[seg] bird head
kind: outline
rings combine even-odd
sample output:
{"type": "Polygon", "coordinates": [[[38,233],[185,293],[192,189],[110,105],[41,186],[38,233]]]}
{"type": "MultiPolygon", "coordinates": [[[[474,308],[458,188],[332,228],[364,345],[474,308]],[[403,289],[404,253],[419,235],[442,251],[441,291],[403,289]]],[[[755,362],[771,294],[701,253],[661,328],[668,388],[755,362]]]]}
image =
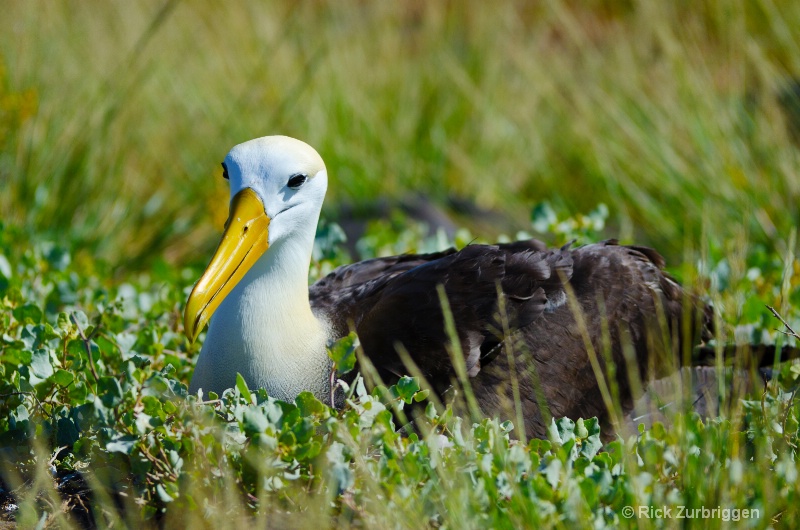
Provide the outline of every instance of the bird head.
{"type": "Polygon", "coordinates": [[[267,136],[236,145],[228,154],[223,163],[224,177],[229,180],[231,196],[230,211],[222,239],[207,268],[193,289],[187,303],[184,315],[185,332],[193,342],[219,305],[246,273],[270,248],[306,229],[312,220],[315,225],[327,187],[327,173],[323,160],[313,148],[304,142],[286,136],[267,136]]]}

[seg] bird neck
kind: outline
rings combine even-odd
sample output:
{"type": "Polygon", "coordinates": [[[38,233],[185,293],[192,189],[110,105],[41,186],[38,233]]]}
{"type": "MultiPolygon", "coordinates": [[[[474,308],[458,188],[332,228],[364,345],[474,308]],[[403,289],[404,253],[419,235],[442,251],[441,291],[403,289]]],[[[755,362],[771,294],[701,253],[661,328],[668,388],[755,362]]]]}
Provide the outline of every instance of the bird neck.
{"type": "MultiPolygon", "coordinates": [[[[268,394],[279,399],[291,401],[302,391],[312,391],[319,399],[327,400],[329,396],[329,378],[330,363],[326,350],[328,331],[326,325],[314,316],[309,302],[308,275],[314,236],[313,232],[309,234],[297,234],[274,243],[224,300],[212,319],[206,342],[215,358],[214,369],[239,371],[251,388],[266,388],[268,394]]],[[[236,373],[226,373],[224,387],[231,387],[236,373]]]]}
{"type": "Polygon", "coordinates": [[[308,278],[308,273],[313,246],[313,236],[308,241],[300,237],[283,240],[273,244],[243,280],[259,284],[260,288],[269,290],[276,298],[271,305],[280,313],[297,317],[301,313],[309,318],[313,318],[309,301],[308,278]]]}

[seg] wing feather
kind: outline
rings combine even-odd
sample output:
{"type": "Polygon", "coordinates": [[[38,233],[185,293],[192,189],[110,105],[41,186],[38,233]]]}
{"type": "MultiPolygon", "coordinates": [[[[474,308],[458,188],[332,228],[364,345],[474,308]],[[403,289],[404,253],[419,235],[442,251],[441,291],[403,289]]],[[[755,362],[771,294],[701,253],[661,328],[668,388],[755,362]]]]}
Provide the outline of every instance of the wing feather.
{"type": "Polygon", "coordinates": [[[664,259],[651,248],[620,245],[613,240],[577,248],[547,249],[541,242],[530,240],[500,245],[470,245],[462,250],[374,259],[337,269],[310,288],[311,308],[330,323],[334,336],[343,336],[353,328],[358,332],[364,351],[385,382],[390,383],[410,371],[403,363],[397,347],[401,344],[420,371],[440,395],[454,383],[455,373],[448,349],[449,343],[437,286],[444,286],[471,383],[484,412],[514,418],[520,406],[528,436],[544,436],[546,432],[542,403],[556,416],[609,418],[586,347],[587,339],[601,360],[611,359],[616,366],[616,386],[624,409],[634,404],[625,349],[632,349],[641,380],[660,374],[652,368],[664,365],[664,355],[674,354],[671,344],[683,344],[680,324],[686,302],[693,313],[692,341],[711,332],[711,308],[684,294],[684,290],[663,271],[664,259]],[[519,401],[511,390],[516,379],[519,401]],[[575,296],[575,304],[568,303],[568,292],[575,296]],[[512,349],[512,359],[503,353],[507,347],[512,349]],[[576,320],[575,307],[583,316],[576,320]]]}

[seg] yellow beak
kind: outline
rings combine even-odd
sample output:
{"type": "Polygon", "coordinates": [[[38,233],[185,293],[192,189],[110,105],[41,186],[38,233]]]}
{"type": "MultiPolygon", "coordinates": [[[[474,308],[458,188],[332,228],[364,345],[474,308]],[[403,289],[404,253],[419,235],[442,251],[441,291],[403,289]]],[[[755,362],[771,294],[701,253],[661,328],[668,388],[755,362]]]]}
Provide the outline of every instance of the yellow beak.
{"type": "Polygon", "coordinates": [[[260,199],[252,189],[246,188],[236,194],[231,202],[230,213],[222,239],[210,263],[192,291],[186,305],[184,317],[185,332],[190,341],[194,341],[219,305],[252,266],[268,248],[268,229],[270,220],[260,199]]]}

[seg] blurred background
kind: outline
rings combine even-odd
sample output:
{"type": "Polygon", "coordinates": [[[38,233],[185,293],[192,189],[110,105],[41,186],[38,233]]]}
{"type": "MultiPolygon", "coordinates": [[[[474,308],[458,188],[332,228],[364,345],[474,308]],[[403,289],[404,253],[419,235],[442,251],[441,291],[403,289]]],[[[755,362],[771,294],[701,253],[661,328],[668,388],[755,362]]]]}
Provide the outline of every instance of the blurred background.
{"type": "Polygon", "coordinates": [[[69,241],[88,256],[105,259],[119,271],[143,270],[156,260],[178,265],[207,260],[227,214],[227,189],[219,164],[232,145],[260,136],[285,133],[313,144],[327,162],[331,182],[323,218],[342,221],[390,215],[395,208],[449,228],[464,226],[485,241],[531,228],[532,211],[562,218],[608,205],[606,236],[655,246],[672,261],[685,259],[687,248],[705,247],[735,253],[753,245],[781,255],[792,251],[800,196],[800,1],[698,1],[392,2],[261,2],[164,1],[52,2],[22,0],[3,2],[0,33],[0,215],[3,221],[69,241]]]}

